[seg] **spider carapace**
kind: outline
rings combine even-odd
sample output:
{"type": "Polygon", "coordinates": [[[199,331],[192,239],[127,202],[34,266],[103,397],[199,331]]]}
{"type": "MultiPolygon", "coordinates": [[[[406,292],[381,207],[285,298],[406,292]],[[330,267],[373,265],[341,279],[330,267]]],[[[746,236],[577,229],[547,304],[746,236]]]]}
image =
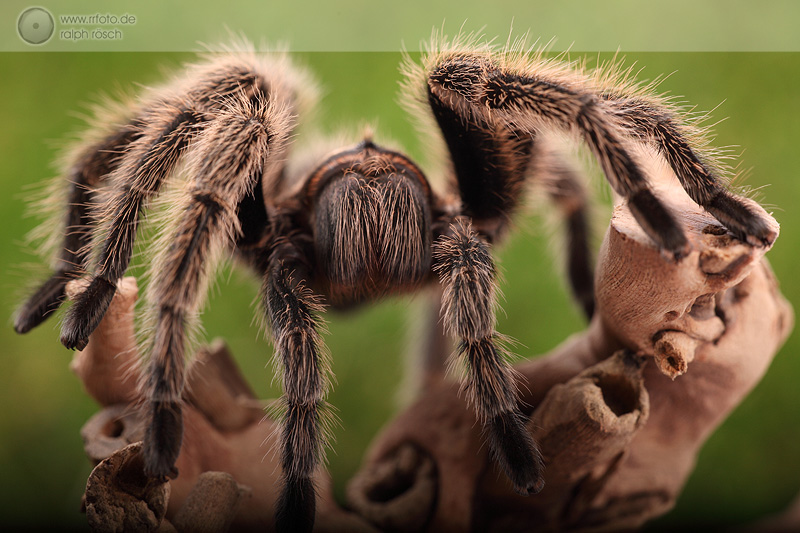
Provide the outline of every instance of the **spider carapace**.
{"type": "Polygon", "coordinates": [[[182,439],[181,397],[184,384],[185,331],[194,323],[219,257],[229,249],[262,277],[261,300],[283,377],[285,414],[279,443],[284,482],[277,510],[277,525],[285,531],[311,530],[315,513],[313,477],[325,450],[324,416],[330,376],[320,333],[323,304],[344,307],[432,283],[441,284],[443,326],[459,345],[455,355],[465,363],[464,390],[483,427],[488,448],[519,494],[532,494],[544,486],[543,461],[518,404],[517,384],[495,329],[496,283],[490,245],[502,239],[530,181],[542,182],[566,220],[570,286],[588,317],[594,309],[585,194],[575,170],[554,146],[552,137],[570,135],[590,148],[615,192],[624,198],[639,224],[664,252],[680,261],[691,246],[673,216],[652,191],[639,147],[666,163],[692,199],[720,220],[734,237],[760,247],[776,237],[763,211],[753,202],[729,192],[720,179],[720,168],[695,124],[673,104],[611,68],[594,69],[513,47],[503,50],[468,39],[435,39],[420,61],[406,60],[403,94],[408,107],[425,121],[423,133],[438,132],[448,161],[447,191],[434,191],[419,168],[404,155],[367,140],[299,164],[289,149],[298,123],[314,99],[312,78],[283,55],[259,55],[242,49],[207,55],[163,87],[148,90],[125,104],[101,112],[65,166],[67,215],[59,225],[61,244],[52,275],[18,311],[14,326],[21,334],[38,325],[62,304],[66,282],[80,276],[88,282],[64,316],[61,341],[69,348],[82,348],[103,316],[130,261],[139,218],[173,175],[185,176],[181,196],[166,207],[167,219],[155,244],[147,296],[151,322],[147,350],[149,365],[141,390],[149,423],[143,442],[145,473],[158,479],[173,474],[182,439]]]}

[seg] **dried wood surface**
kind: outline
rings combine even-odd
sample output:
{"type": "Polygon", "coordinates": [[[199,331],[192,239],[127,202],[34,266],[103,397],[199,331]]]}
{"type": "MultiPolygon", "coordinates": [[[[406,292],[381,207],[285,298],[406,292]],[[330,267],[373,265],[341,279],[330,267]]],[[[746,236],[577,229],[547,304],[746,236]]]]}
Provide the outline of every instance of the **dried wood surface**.
{"type": "MultiPolygon", "coordinates": [[[[451,345],[433,328],[426,343],[424,387],[416,401],[377,435],[359,473],[348,483],[348,512],[334,503],[328,473],[319,472],[318,531],[583,531],[632,529],[669,510],[674,504],[707,437],[758,382],[793,327],[793,314],[763,256],[766,251],[732,240],[714,219],[676,192],[666,191],[692,242],[693,252],[678,263],[664,256],[650,242],[624,207],[617,207],[597,261],[597,315],[586,330],[570,338],[548,355],[518,364],[523,400],[531,416],[528,428],[540,444],[547,464],[545,490],[533,497],[519,497],[489,459],[476,419],[455,382],[440,371],[451,345]]],[[[162,486],[153,486],[137,471],[136,444],[144,430],[136,407],[138,370],[132,319],[137,284],[130,278],[123,281],[104,322],[71,364],[91,396],[104,407],[83,429],[87,453],[98,465],[90,478],[85,502],[91,527],[105,531],[123,530],[124,524],[154,524],[163,531],[271,530],[280,480],[278,463],[271,452],[276,423],[268,419],[221,341],[198,353],[190,367],[187,387],[184,442],[177,465],[180,475],[162,486]]],[[[780,518],[792,526],[800,526],[796,512],[780,518]]]]}

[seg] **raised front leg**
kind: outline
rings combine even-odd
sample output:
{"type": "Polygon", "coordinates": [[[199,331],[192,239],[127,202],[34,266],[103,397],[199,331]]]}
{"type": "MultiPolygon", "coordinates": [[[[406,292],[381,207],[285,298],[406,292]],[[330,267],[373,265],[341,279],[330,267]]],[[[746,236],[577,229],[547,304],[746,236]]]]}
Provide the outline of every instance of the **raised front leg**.
{"type": "Polygon", "coordinates": [[[539,56],[486,50],[480,52],[453,50],[433,52],[423,59],[423,68],[409,68],[411,75],[419,78],[408,85],[424,84],[425,99],[440,127],[452,157],[466,213],[474,217],[479,230],[483,214],[472,205],[499,205],[521,181],[513,172],[506,171],[506,161],[491,154],[514,150],[524,156],[526,137],[550,130],[558,130],[575,135],[591,149],[613,189],[626,200],[638,223],[661,249],[679,259],[689,253],[689,243],[670,212],[653,192],[648,179],[648,167],[637,154],[636,145],[648,144],[654,147],[671,167],[689,195],[725,225],[738,238],[757,245],[769,245],[778,234],[770,230],[766,213],[753,203],[729,193],[715,171],[718,167],[712,151],[703,149],[704,140],[692,133],[692,125],[663,99],[622,81],[615,86],[613,75],[593,74],[564,68],[539,56]],[[487,200],[471,193],[478,190],[494,194],[487,200]],[[459,161],[475,161],[475,165],[463,165],[459,161]]]}

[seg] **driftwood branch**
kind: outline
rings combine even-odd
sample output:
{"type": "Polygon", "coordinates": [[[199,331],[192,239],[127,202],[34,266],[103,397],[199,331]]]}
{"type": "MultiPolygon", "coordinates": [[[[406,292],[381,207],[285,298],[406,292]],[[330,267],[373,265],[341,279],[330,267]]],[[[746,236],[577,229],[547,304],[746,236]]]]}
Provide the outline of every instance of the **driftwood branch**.
{"type": "Polygon", "coordinates": [[[361,515],[378,515],[384,528],[405,511],[390,501],[364,496],[396,481],[383,475],[410,444],[430,457],[437,466],[436,482],[439,490],[426,528],[431,531],[617,530],[635,528],[671,509],[695,463],[698,452],[709,435],[758,382],[793,326],[793,314],[762,255],[766,252],[732,240],[715,220],[675,191],[662,194],[680,215],[694,249],[690,255],[677,263],[664,257],[644,234],[626,207],[617,207],[599,255],[596,282],[598,313],[586,331],[573,337],[547,356],[521,364],[523,403],[534,407],[528,428],[541,444],[546,461],[546,486],[540,494],[530,498],[519,497],[489,459],[474,417],[451,381],[432,386],[376,439],[361,471],[350,484],[350,502],[361,515]]]}
{"type": "MultiPolygon", "coordinates": [[[[270,531],[274,523],[274,506],[281,486],[279,460],[273,454],[277,423],[265,417],[263,403],[258,400],[242,376],[223,342],[218,341],[197,353],[188,369],[184,411],[184,439],[177,463],[178,477],[160,485],[154,485],[144,477],[139,451],[145,425],[138,408],[140,397],[137,385],[140,375],[133,326],[133,307],[137,293],[136,280],[128,277],[122,281],[107,314],[84,350],[76,353],[71,366],[83,382],[86,390],[104,408],[83,425],[82,434],[87,455],[98,465],[90,475],[85,501],[90,528],[99,531],[138,531],[156,529],[180,532],[242,530],[270,531]],[[84,369],[97,369],[95,374],[84,369]],[[230,478],[220,477],[225,472],[230,478]]],[[[340,509],[333,501],[331,481],[326,472],[319,471],[316,479],[319,531],[376,531],[366,522],[340,509]]]]}
{"type": "MultiPolygon", "coordinates": [[[[694,250],[679,263],[661,255],[623,206],[616,209],[597,262],[597,315],[586,331],[572,337],[547,356],[519,364],[522,398],[530,414],[529,430],[540,443],[547,463],[545,490],[533,497],[517,496],[489,458],[472,410],[465,403],[457,384],[441,371],[451,346],[435,327],[424,344],[428,363],[420,397],[376,438],[361,470],[348,485],[348,513],[334,503],[327,473],[318,472],[319,499],[317,526],[318,531],[613,530],[634,528],[672,508],[706,439],[760,379],[793,326],[793,315],[762,255],[766,252],[731,239],[714,219],[676,192],[662,193],[682,219],[694,250]]],[[[83,427],[87,454],[98,463],[87,487],[86,508],[92,528],[112,531],[133,523],[179,531],[270,528],[281,473],[271,452],[276,423],[264,417],[262,408],[221,343],[201,351],[190,366],[186,398],[184,442],[178,462],[179,477],[162,486],[151,486],[141,475],[135,443],[142,438],[142,422],[136,410],[138,369],[132,322],[135,281],[125,279],[104,322],[72,364],[90,394],[105,408],[83,427]],[[213,503],[216,517],[190,522],[213,503]],[[230,473],[207,480],[203,473],[212,471],[230,473]]]]}

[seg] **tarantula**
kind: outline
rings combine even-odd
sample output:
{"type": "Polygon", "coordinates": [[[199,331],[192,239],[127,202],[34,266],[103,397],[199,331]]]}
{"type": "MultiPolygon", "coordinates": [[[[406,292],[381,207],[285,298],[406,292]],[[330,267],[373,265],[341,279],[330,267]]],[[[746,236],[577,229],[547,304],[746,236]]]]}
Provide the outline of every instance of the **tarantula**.
{"type": "Polygon", "coordinates": [[[321,460],[326,439],[321,427],[329,378],[320,331],[322,306],[345,307],[438,282],[441,286],[444,328],[459,342],[457,353],[466,364],[465,391],[483,426],[489,449],[519,494],[534,494],[543,487],[543,460],[518,404],[516,383],[495,329],[496,286],[490,246],[504,236],[529,181],[549,181],[551,195],[567,217],[570,283],[587,316],[593,313],[592,269],[588,251],[584,193],[572,169],[546,142],[553,131],[571,133],[590,148],[615,192],[625,199],[639,224],[664,252],[679,261],[691,247],[674,217],[651,190],[637,147],[647,146],[670,166],[689,196],[718,219],[737,238],[757,246],[770,244],[776,236],[758,210],[722,185],[713,157],[704,149],[688,119],[665,100],[623,77],[512,48],[500,49],[460,39],[448,44],[441,38],[419,62],[406,59],[404,92],[411,108],[434,122],[449,154],[449,192],[434,191],[420,168],[402,153],[381,146],[368,137],[350,146],[306,159],[298,165],[286,164],[293,133],[311,98],[309,76],[282,56],[261,56],[244,50],[210,54],[164,87],[149,90],[129,104],[122,119],[107,120],[100,135],[80,146],[66,171],[69,183],[68,208],[55,272],[19,310],[14,327],[23,334],[43,321],[62,304],[66,282],[82,275],[89,281],[65,315],[60,341],[69,348],[82,349],[103,316],[130,261],[139,218],[170,177],[179,173],[187,177],[181,198],[169,207],[171,218],[154,259],[148,299],[155,323],[149,337],[149,368],[143,388],[149,424],[144,439],[145,474],[158,478],[174,475],[182,436],[181,397],[184,380],[185,335],[199,309],[220,251],[230,249],[262,277],[261,298],[283,376],[285,415],[279,443],[284,480],[276,514],[282,530],[311,530],[316,509],[312,476],[321,460]]]}

